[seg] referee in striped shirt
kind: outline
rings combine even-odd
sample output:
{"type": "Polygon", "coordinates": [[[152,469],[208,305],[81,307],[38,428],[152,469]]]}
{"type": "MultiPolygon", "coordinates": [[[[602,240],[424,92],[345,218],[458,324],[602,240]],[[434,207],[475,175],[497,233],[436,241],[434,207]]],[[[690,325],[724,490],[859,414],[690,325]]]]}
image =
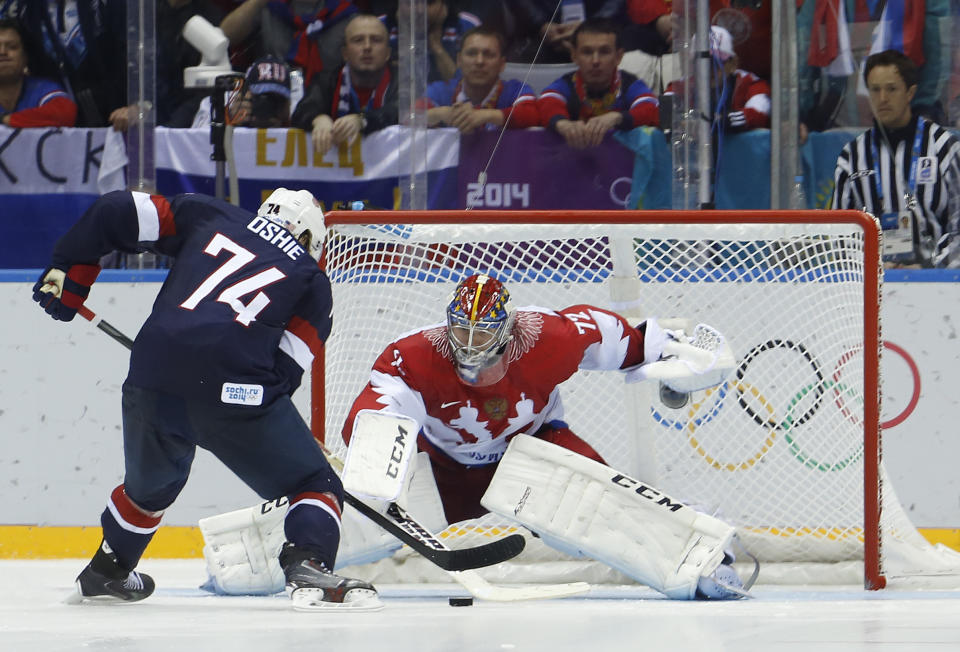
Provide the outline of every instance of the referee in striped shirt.
{"type": "Polygon", "coordinates": [[[960,267],[960,139],[941,126],[911,112],[910,103],[917,89],[918,69],[909,57],[894,49],[870,55],[865,62],[864,75],[875,120],[872,127],[844,146],[837,163],[832,208],[863,210],[880,218],[884,236],[884,260],[888,266],[960,267]]]}

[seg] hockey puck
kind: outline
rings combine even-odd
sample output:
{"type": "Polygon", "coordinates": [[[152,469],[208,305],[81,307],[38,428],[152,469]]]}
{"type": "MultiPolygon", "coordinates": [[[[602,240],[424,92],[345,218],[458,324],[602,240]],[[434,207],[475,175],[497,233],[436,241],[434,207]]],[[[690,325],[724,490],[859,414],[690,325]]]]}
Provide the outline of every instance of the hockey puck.
{"type": "Polygon", "coordinates": [[[455,598],[451,597],[448,601],[450,606],[456,607],[467,606],[473,606],[473,598],[468,597],[466,598],[455,598]]]}
{"type": "Polygon", "coordinates": [[[659,385],[659,396],[662,403],[667,407],[673,409],[679,409],[685,406],[689,400],[689,394],[677,391],[671,388],[662,381],[659,385]]]}

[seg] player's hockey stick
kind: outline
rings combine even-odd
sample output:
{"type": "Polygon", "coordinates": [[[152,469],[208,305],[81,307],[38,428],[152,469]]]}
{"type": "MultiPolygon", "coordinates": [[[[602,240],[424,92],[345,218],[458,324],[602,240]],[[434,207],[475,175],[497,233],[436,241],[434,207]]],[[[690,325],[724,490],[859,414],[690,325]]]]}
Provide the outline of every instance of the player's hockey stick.
{"type": "Polygon", "coordinates": [[[366,517],[370,519],[408,545],[422,556],[446,571],[461,571],[493,565],[517,556],[525,548],[525,538],[517,533],[473,548],[451,549],[446,546],[432,533],[415,520],[401,507],[395,503],[389,503],[385,516],[349,493],[344,492],[345,501],[366,517]]]}
{"type": "MultiPolygon", "coordinates": [[[[345,492],[345,501],[371,520],[443,570],[450,571],[462,571],[496,564],[517,556],[526,545],[523,535],[515,534],[476,547],[460,549],[448,549],[431,533],[396,504],[391,502],[386,516],[373,509],[354,496],[345,492]]],[[[133,341],[116,328],[100,318],[87,307],[81,306],[78,313],[128,349],[132,349],[133,341]]]]}
{"type": "MultiPolygon", "coordinates": [[[[587,592],[591,586],[584,582],[565,583],[550,585],[511,586],[494,585],[488,582],[475,569],[457,570],[445,569],[455,581],[465,588],[474,598],[491,601],[517,601],[566,597],[587,592]]],[[[481,550],[485,547],[452,550],[438,537],[428,531],[411,518],[407,512],[393,502],[386,511],[386,516],[392,519],[403,528],[412,529],[429,545],[438,551],[463,552],[481,550]]],[[[333,467],[342,474],[344,464],[342,460],[321,444],[322,449],[333,467]]],[[[380,517],[378,512],[351,496],[347,501],[360,511],[369,516],[368,510],[380,517]]],[[[523,537],[517,533],[506,538],[518,536],[523,537]]]]}
{"type": "Polygon", "coordinates": [[[81,305],[78,312],[81,316],[91,322],[92,324],[128,349],[132,349],[133,341],[119,330],[99,317],[85,306],[81,305]]]}
{"type": "MultiPolygon", "coordinates": [[[[514,555],[494,562],[464,566],[462,570],[447,568],[452,578],[477,599],[492,601],[516,601],[565,597],[585,593],[590,589],[589,584],[582,582],[548,585],[512,586],[493,585],[486,580],[476,571],[471,569],[505,561],[514,555]]],[[[411,519],[407,513],[395,503],[391,503],[386,514],[402,527],[418,529],[420,536],[424,542],[433,547],[435,553],[469,553],[468,560],[476,556],[482,559],[488,554],[479,552],[495,544],[506,542],[514,537],[519,537],[521,544],[517,554],[524,548],[525,540],[522,535],[514,534],[486,545],[473,548],[459,549],[450,549],[438,538],[424,529],[411,519]]],[[[370,516],[357,503],[367,510],[374,510],[347,494],[348,502],[364,514],[370,516]]]]}

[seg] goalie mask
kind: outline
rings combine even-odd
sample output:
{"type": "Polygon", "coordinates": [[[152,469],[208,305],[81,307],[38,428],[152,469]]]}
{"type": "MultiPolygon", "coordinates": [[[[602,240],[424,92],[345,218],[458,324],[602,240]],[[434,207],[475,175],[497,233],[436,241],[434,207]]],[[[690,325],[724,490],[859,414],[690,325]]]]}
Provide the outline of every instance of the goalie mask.
{"type": "Polygon", "coordinates": [[[326,231],[323,212],[318,202],[308,190],[290,190],[278,187],[261,205],[257,214],[286,229],[298,240],[318,263],[322,255],[326,231]]]}
{"type": "Polygon", "coordinates": [[[500,281],[485,275],[473,275],[459,283],[447,308],[447,334],[457,375],[463,383],[474,386],[488,386],[500,381],[507,372],[508,362],[505,352],[512,338],[514,313],[511,309],[509,293],[500,281]]]}

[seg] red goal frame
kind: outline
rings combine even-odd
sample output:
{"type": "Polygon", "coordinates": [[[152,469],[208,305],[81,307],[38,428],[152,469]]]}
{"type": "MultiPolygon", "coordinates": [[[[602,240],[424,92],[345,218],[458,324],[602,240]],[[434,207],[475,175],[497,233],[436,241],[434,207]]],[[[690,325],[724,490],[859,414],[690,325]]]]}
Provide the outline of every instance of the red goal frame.
{"type": "MultiPolygon", "coordinates": [[[[879,469],[882,453],[882,436],[880,424],[880,299],[882,268],[880,243],[881,233],[877,219],[861,211],[824,211],[820,210],[784,211],[754,210],[742,211],[720,210],[707,211],[565,210],[431,210],[427,211],[331,211],[325,215],[326,226],[372,224],[512,224],[549,225],[587,222],[617,224],[716,224],[731,223],[754,224],[853,224],[862,228],[864,235],[864,255],[866,262],[877,260],[877,275],[864,273],[863,301],[864,327],[864,387],[877,390],[864,393],[864,587],[870,590],[881,589],[887,586],[881,563],[881,479],[879,469]]],[[[324,441],[324,386],[323,382],[311,384],[311,421],[314,434],[320,441],[324,441]]],[[[312,378],[324,378],[324,353],[322,347],[313,361],[312,378]]]]}

